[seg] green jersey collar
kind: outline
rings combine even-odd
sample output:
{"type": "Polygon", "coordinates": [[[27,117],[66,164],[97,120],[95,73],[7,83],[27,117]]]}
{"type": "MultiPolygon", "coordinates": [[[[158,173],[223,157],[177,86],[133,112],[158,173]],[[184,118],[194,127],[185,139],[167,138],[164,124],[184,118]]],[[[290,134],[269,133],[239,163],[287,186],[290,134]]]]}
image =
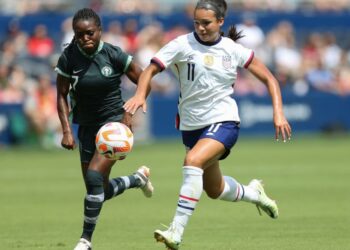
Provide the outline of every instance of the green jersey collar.
{"type": "Polygon", "coordinates": [[[77,43],[77,46],[80,52],[86,57],[91,59],[92,58],[102,50],[104,43],[105,42],[101,41],[100,40],[99,45],[96,51],[91,55],[87,54],[77,43]]]}

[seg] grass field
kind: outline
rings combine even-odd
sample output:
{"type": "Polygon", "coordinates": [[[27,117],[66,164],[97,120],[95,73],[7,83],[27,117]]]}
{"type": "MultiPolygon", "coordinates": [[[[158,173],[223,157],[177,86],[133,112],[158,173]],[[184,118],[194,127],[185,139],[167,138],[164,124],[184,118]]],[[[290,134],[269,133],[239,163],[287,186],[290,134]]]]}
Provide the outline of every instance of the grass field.
{"type": "MultiPolygon", "coordinates": [[[[245,184],[252,178],[264,179],[266,192],[278,201],[281,217],[275,221],[266,216],[259,216],[255,206],[244,202],[234,203],[210,200],[204,193],[186,230],[181,250],[342,250],[350,249],[350,136],[335,137],[309,136],[305,138],[301,136],[286,144],[274,142],[271,138],[251,139],[241,138],[228,159],[221,163],[224,174],[230,175],[245,184]]],[[[12,150],[0,149],[0,250],[20,249],[31,250],[37,249],[54,250],[73,249],[81,233],[82,215],[82,202],[84,194],[83,182],[81,178],[77,150],[73,152],[61,150],[50,151],[17,148],[12,150]]],[[[94,250],[151,250],[164,249],[163,245],[155,242],[152,231],[162,227],[161,223],[168,224],[173,217],[182,176],[181,171],[184,150],[180,141],[157,142],[153,145],[137,145],[127,159],[115,166],[111,176],[126,175],[136,170],[138,166],[145,164],[152,168],[152,180],[156,189],[153,199],[145,199],[139,190],[131,190],[105,204],[94,237],[94,250]]]]}

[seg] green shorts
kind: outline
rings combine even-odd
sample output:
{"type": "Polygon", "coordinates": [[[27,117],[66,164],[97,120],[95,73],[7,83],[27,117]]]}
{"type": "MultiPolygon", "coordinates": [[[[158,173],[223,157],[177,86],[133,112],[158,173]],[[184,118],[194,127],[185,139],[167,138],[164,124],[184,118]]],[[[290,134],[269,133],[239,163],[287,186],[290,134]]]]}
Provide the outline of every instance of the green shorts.
{"type": "Polygon", "coordinates": [[[91,160],[94,154],[96,149],[95,140],[96,135],[98,131],[101,126],[79,126],[78,130],[79,148],[80,155],[80,159],[82,163],[89,163],[91,160]]]}

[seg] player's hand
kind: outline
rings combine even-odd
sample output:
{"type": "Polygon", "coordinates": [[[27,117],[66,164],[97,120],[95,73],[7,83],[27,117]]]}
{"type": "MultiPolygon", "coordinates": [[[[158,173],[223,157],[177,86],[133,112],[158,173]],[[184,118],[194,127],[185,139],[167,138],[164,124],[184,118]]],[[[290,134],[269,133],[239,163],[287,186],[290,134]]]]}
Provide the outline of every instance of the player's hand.
{"type": "Polygon", "coordinates": [[[274,115],[275,136],[276,141],[279,141],[280,137],[285,143],[287,140],[291,140],[292,131],[291,127],[288,122],[284,115],[283,114],[281,115],[274,115]]]}
{"type": "Polygon", "coordinates": [[[71,150],[73,150],[75,147],[75,142],[73,134],[70,132],[64,132],[63,135],[63,137],[61,141],[61,146],[66,149],[71,150]]]}
{"type": "Polygon", "coordinates": [[[134,96],[128,100],[124,105],[123,107],[125,111],[133,115],[134,115],[139,108],[142,107],[143,112],[146,113],[147,109],[147,104],[145,99],[137,96],[134,96]]]}

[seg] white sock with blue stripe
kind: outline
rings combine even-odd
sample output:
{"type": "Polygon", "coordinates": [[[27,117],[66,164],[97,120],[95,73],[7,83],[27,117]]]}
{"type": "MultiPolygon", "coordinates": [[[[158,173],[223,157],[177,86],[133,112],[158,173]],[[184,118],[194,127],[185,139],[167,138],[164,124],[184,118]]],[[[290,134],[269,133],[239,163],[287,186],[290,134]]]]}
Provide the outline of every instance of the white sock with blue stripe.
{"type": "Polygon", "coordinates": [[[184,228],[187,224],[189,219],[193,212],[200,198],[203,191],[203,170],[197,167],[191,166],[183,166],[183,183],[180,190],[179,198],[177,207],[175,215],[173,221],[176,225],[182,234],[184,228]]]}
{"type": "Polygon", "coordinates": [[[225,184],[224,190],[218,198],[218,199],[228,201],[232,201],[236,202],[241,200],[249,202],[256,202],[258,199],[258,193],[250,187],[249,186],[245,186],[236,181],[235,179],[229,176],[224,176],[225,184]]]}

